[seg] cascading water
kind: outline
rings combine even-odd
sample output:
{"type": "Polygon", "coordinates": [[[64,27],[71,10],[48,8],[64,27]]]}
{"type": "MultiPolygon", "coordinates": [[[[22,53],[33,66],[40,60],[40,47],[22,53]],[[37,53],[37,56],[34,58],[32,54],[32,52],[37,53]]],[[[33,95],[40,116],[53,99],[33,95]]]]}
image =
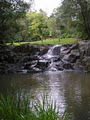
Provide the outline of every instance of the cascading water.
{"type": "Polygon", "coordinates": [[[49,49],[47,53],[41,56],[40,57],[39,61],[36,63],[36,67],[39,68],[43,71],[69,71],[76,70],[80,71],[82,69],[79,67],[79,63],[81,65],[79,61],[80,56],[78,51],[77,44],[75,45],[68,44],[64,45],[56,45],[50,48],[49,49]]]}
{"type": "Polygon", "coordinates": [[[45,59],[51,59],[56,57],[60,55],[60,53],[61,45],[56,45],[52,47],[48,50],[48,51],[44,56],[45,59]]]}
{"type": "Polygon", "coordinates": [[[52,47],[51,47],[48,51],[44,56],[43,55],[44,59],[50,60],[50,63],[48,69],[52,71],[57,71],[55,59],[57,59],[60,55],[60,53],[61,45],[56,45],[52,47]]]}

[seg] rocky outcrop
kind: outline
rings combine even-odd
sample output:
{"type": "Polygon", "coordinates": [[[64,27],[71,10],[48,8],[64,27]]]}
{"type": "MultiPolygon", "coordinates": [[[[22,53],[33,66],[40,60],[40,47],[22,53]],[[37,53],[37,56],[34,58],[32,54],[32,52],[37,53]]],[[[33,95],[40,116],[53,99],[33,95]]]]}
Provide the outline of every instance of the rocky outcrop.
{"type": "Polygon", "coordinates": [[[78,42],[80,43],[73,44],[55,45],[56,46],[50,45],[36,45],[26,44],[14,47],[15,46],[12,46],[0,45],[0,73],[15,73],[19,72],[26,73],[34,73],[46,71],[81,71],[90,72],[90,42],[78,42]]]}
{"type": "Polygon", "coordinates": [[[79,44],[79,50],[80,56],[80,60],[83,66],[83,69],[85,72],[89,72],[90,74],[90,41],[80,41],[79,44]]]}

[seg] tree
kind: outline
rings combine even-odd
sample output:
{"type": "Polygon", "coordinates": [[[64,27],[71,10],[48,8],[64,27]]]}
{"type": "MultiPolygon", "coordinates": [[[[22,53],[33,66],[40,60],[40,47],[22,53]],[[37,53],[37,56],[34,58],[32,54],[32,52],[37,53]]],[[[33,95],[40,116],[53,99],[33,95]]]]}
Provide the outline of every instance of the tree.
{"type": "Polygon", "coordinates": [[[23,32],[22,30],[22,32],[27,34],[22,34],[25,35],[24,39],[26,37],[28,41],[35,41],[43,39],[41,38],[46,38],[47,37],[49,32],[48,31],[47,20],[47,16],[42,15],[41,13],[29,12],[26,14],[26,18],[25,25],[26,26],[23,32]]]}
{"type": "Polygon", "coordinates": [[[25,13],[29,7],[29,6],[31,6],[26,3],[22,1],[24,0],[0,0],[0,43],[2,43],[6,41],[7,42],[13,39],[14,39],[15,35],[20,31],[20,24],[17,24],[20,22],[18,22],[20,18],[24,17],[25,13]]]}
{"type": "Polygon", "coordinates": [[[83,20],[85,31],[89,39],[90,39],[90,0],[84,0],[80,1],[82,0],[77,0],[77,4],[80,6],[80,10],[81,16],[83,20]]]}
{"type": "Polygon", "coordinates": [[[56,37],[56,33],[57,27],[56,22],[56,18],[52,17],[49,17],[48,19],[48,23],[49,33],[50,37],[56,37]]]}
{"type": "Polygon", "coordinates": [[[90,39],[90,0],[63,0],[62,4],[58,9],[57,7],[57,12],[55,14],[57,17],[57,21],[62,22],[59,24],[63,25],[65,31],[72,32],[70,31],[76,32],[76,30],[78,34],[82,37],[90,39]]]}

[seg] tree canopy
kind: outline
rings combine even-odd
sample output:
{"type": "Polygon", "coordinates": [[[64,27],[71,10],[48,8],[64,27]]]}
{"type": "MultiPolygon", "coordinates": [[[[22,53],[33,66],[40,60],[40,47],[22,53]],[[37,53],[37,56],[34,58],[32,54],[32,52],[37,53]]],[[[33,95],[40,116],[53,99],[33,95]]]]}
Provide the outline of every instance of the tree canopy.
{"type": "Polygon", "coordinates": [[[23,17],[24,17],[25,13],[30,6],[30,5],[24,2],[22,1],[24,0],[0,0],[0,42],[2,43],[3,41],[7,41],[11,39],[14,39],[15,36],[18,32],[20,28],[20,24],[18,24],[18,20],[23,17]]]}
{"type": "Polygon", "coordinates": [[[24,0],[0,0],[0,43],[6,42],[21,41],[31,41],[40,40],[53,37],[53,38],[58,37],[62,38],[65,37],[79,37],[83,39],[90,39],[90,0],[62,0],[62,4],[60,6],[53,10],[53,12],[51,16],[49,18],[46,13],[46,12],[41,9],[40,9],[38,14],[36,11],[30,11],[31,6],[33,2],[33,0],[30,0],[30,4],[25,3],[24,0]]]}
{"type": "Polygon", "coordinates": [[[59,25],[62,32],[67,32],[71,33],[72,32],[73,34],[73,31],[75,35],[78,34],[76,35],[86,39],[90,39],[90,0],[63,0],[62,3],[62,5],[56,9],[56,10],[55,14],[54,14],[57,20],[57,22],[59,25]]]}

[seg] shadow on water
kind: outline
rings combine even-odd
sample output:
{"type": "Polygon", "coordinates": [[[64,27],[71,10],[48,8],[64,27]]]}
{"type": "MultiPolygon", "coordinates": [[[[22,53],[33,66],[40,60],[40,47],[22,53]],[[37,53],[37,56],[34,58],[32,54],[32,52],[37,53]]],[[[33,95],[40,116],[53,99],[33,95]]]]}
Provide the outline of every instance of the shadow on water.
{"type": "Polygon", "coordinates": [[[47,73],[29,74],[12,74],[0,75],[0,91],[2,94],[6,94],[8,89],[8,91],[12,93],[11,94],[15,95],[21,92],[21,94],[28,96],[33,96],[33,98],[38,97],[40,98],[41,95],[44,94],[46,95],[54,101],[57,101],[57,106],[60,106],[60,114],[64,114],[63,113],[66,109],[69,114],[69,120],[90,120],[90,75],[88,74],[81,73],[65,72],[45,72],[47,73]]]}

